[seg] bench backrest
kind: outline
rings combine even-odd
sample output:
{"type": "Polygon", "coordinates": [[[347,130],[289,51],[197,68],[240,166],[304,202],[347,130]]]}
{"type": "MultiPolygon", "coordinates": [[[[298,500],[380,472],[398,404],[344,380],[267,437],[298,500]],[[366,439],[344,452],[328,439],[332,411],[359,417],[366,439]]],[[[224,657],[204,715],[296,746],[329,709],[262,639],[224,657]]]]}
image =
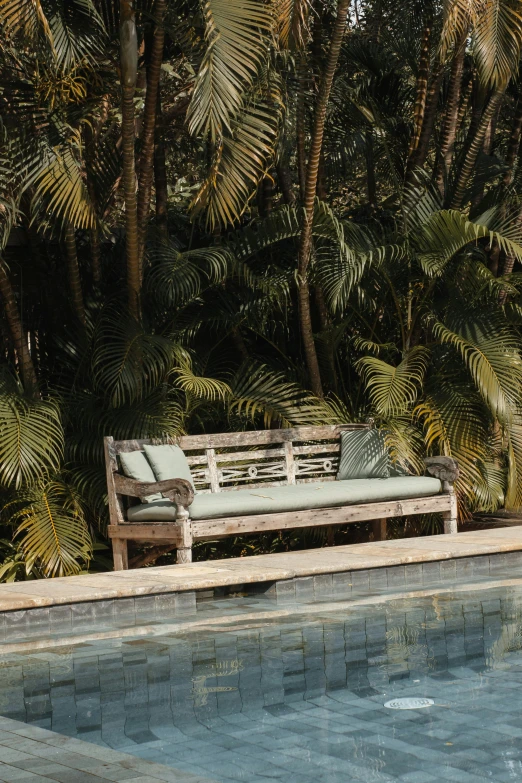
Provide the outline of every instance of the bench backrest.
{"type": "Polygon", "coordinates": [[[200,492],[219,492],[232,490],[245,486],[251,487],[274,486],[315,481],[333,480],[337,472],[340,448],[340,431],[369,428],[367,424],[347,424],[343,425],[311,426],[285,429],[185,436],[167,441],[136,440],[116,441],[106,437],[107,474],[118,470],[117,455],[123,452],[142,451],[145,444],[164,442],[177,443],[184,451],[190,466],[196,490],[200,492]]]}

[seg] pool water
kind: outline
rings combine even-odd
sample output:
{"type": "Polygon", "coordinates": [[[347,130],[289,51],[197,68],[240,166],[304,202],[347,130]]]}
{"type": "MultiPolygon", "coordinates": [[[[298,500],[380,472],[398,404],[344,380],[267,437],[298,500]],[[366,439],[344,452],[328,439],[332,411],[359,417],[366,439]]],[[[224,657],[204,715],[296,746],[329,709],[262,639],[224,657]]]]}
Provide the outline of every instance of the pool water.
{"type": "MultiPolygon", "coordinates": [[[[485,584],[483,589],[422,597],[395,598],[353,607],[333,601],[328,609],[311,606],[306,614],[284,613],[262,620],[229,612],[218,625],[199,630],[181,628],[148,638],[118,638],[0,656],[0,714],[184,770],[221,783],[281,781],[285,783],[335,783],[400,781],[404,783],[522,781],[522,586],[492,587],[485,584]],[[392,710],[384,704],[405,698],[433,700],[432,706],[392,710]]],[[[231,600],[244,609],[245,600],[240,598],[231,600]]]]}

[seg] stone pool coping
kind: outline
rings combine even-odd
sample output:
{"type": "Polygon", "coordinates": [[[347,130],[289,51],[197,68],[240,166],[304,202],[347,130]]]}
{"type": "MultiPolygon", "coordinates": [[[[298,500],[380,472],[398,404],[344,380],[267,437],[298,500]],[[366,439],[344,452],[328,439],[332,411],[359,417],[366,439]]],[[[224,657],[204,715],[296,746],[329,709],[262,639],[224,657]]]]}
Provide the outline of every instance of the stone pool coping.
{"type": "Polygon", "coordinates": [[[208,590],[217,587],[280,581],[315,575],[381,568],[411,564],[481,556],[522,550],[522,528],[506,528],[386,541],[274,554],[123,571],[39,580],[0,585],[0,613],[27,609],[141,596],[208,590]]]}
{"type": "Polygon", "coordinates": [[[0,781],[16,783],[48,783],[101,783],[127,781],[131,783],[216,783],[210,779],[186,772],[121,752],[7,718],[0,717],[0,781]]]}

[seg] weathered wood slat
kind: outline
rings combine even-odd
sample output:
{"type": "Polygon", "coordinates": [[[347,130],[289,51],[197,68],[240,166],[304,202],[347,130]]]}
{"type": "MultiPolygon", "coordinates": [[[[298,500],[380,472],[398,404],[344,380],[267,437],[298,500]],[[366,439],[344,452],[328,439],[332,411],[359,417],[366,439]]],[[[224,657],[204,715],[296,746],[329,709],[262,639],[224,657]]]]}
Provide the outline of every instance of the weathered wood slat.
{"type": "MultiPolygon", "coordinates": [[[[172,439],[172,443],[177,443],[182,449],[190,451],[199,449],[233,447],[238,446],[251,446],[275,443],[283,443],[287,441],[300,441],[330,439],[335,439],[343,431],[368,428],[368,424],[355,424],[316,426],[307,426],[285,429],[252,431],[186,436],[172,439]]],[[[113,441],[116,453],[133,451],[142,449],[144,445],[154,443],[149,439],[126,441],[113,441]]]]}
{"type": "Polygon", "coordinates": [[[215,452],[213,448],[208,448],[206,452],[208,467],[210,488],[212,492],[220,492],[220,484],[215,452]]]}
{"type": "Polygon", "coordinates": [[[113,539],[153,541],[157,543],[162,540],[166,542],[181,542],[181,532],[179,526],[174,523],[158,524],[159,523],[137,524],[127,524],[120,525],[108,525],[108,536],[113,539]]]}
{"type": "Polygon", "coordinates": [[[336,455],[340,452],[340,443],[326,442],[322,444],[314,444],[298,445],[294,444],[293,451],[295,456],[301,455],[324,454],[326,458],[329,454],[336,455]]]}
{"type": "Polygon", "coordinates": [[[265,449],[258,449],[254,447],[250,451],[218,452],[216,455],[216,460],[219,465],[239,461],[251,461],[255,459],[268,459],[281,458],[285,456],[285,448],[280,446],[274,446],[276,447],[265,449]]]}
{"type": "Polygon", "coordinates": [[[193,539],[211,538],[215,536],[258,532],[294,528],[346,524],[364,521],[416,514],[443,512],[450,508],[450,496],[442,494],[425,498],[356,505],[291,512],[287,512],[210,520],[193,520],[192,525],[193,539]]]}
{"type": "Polygon", "coordinates": [[[293,443],[288,441],[285,445],[285,457],[286,465],[287,483],[290,485],[294,485],[296,482],[296,464],[294,460],[294,456],[293,443]]]}

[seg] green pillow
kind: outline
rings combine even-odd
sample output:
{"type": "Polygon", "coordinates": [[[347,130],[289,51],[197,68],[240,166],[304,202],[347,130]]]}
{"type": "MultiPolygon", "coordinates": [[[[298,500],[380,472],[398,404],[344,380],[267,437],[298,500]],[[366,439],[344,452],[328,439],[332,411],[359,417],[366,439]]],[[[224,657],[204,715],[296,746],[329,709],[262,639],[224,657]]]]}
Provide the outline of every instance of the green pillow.
{"type": "Polygon", "coordinates": [[[388,478],[390,470],[390,461],[388,451],[385,445],[384,435],[378,430],[372,429],[341,432],[341,448],[339,468],[336,478],[342,480],[377,478],[388,478]]]}
{"type": "Polygon", "coordinates": [[[145,445],[144,449],[149,462],[158,481],[174,478],[187,479],[194,489],[194,484],[188,463],[185,454],[179,446],[175,445],[157,445],[153,446],[145,445]]]}
{"type": "MultiPolygon", "coordinates": [[[[153,483],[157,481],[152,469],[144,453],[139,451],[124,453],[119,453],[120,461],[124,474],[129,477],[138,481],[153,483]]],[[[155,493],[145,497],[142,500],[147,503],[162,499],[162,493],[155,493]]]]}

